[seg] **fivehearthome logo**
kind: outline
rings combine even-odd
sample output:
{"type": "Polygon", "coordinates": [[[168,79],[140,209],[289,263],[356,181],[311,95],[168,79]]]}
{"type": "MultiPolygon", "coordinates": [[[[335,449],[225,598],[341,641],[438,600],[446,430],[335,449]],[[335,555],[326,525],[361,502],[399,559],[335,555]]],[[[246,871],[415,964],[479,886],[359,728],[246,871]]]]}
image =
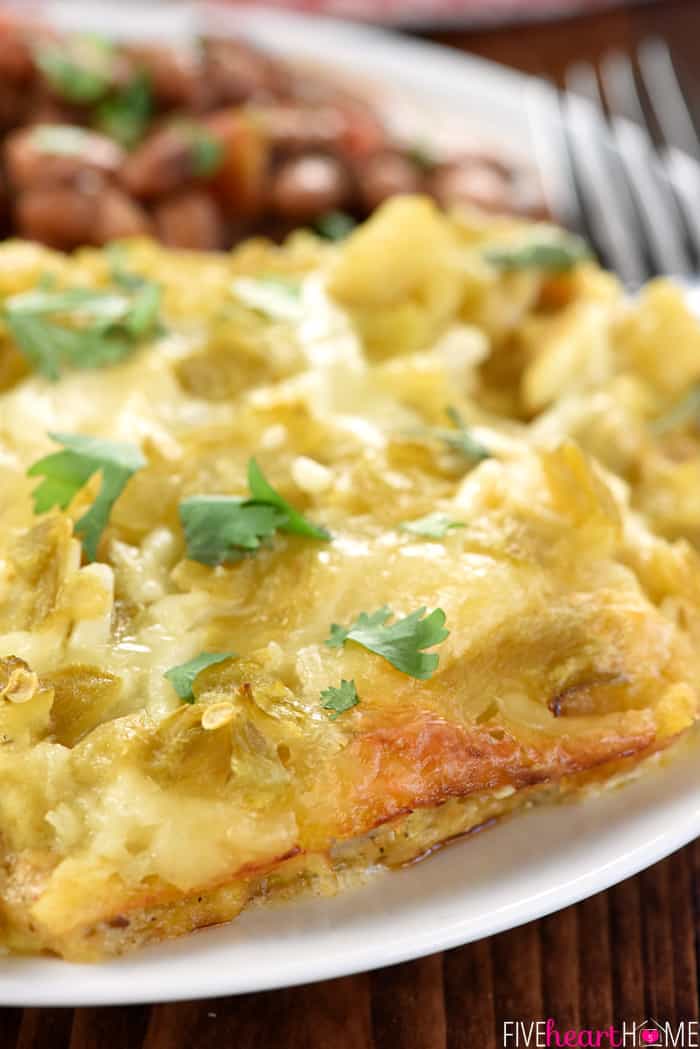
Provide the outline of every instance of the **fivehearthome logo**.
{"type": "Polygon", "coordinates": [[[553,1018],[533,1021],[507,1020],[503,1022],[503,1049],[700,1049],[700,1021],[692,1020],[673,1024],[668,1021],[662,1022],[653,1018],[637,1021],[627,1021],[604,1028],[578,1028],[560,1029],[553,1018]]]}

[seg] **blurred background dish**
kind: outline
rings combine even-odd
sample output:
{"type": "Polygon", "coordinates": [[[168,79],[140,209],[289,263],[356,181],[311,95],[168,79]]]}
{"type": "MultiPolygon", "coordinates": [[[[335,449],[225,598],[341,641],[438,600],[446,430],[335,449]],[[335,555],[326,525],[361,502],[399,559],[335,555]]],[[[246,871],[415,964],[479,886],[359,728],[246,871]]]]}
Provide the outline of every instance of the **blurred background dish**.
{"type": "MultiPolygon", "coordinates": [[[[340,238],[395,192],[425,192],[444,206],[463,205],[536,219],[550,218],[588,237],[600,260],[632,287],[660,271],[687,277],[700,271],[700,233],[695,204],[700,194],[700,143],[684,92],[688,79],[663,39],[648,39],[627,53],[614,38],[588,62],[562,63],[559,93],[547,79],[523,79],[468,55],[428,49],[403,37],[386,38],[367,27],[230,0],[214,3],[126,3],[118,8],[91,3],[51,0],[31,5],[5,4],[0,12],[0,233],[38,240],[63,250],[140,234],[155,236],[170,246],[198,250],[225,249],[254,234],[281,239],[298,226],[330,238],[340,238]],[[421,82],[393,59],[400,54],[418,67],[427,53],[436,58],[430,80],[421,82]]],[[[526,45],[586,34],[587,18],[523,30],[528,67],[537,68],[539,52],[526,45]]],[[[502,17],[514,12],[545,15],[552,4],[491,3],[484,5],[453,4],[451,9],[502,17]]],[[[356,4],[355,16],[412,12],[411,4],[356,4]]],[[[456,39],[492,47],[497,30],[456,39]]],[[[624,19],[623,6],[603,17],[613,29],[624,19]]],[[[581,13],[580,3],[564,4],[569,16],[581,13]]]]}
{"type": "MultiPolygon", "coordinates": [[[[183,32],[169,39],[170,8],[151,9],[145,20],[132,5],[129,26],[94,5],[44,5],[31,9],[6,9],[0,24],[0,122],[3,191],[0,217],[3,235],[19,235],[65,250],[135,235],[151,235],[174,247],[204,250],[223,249],[257,232],[279,239],[298,226],[310,226],[325,237],[338,238],[392,194],[423,191],[445,206],[467,203],[492,211],[542,218],[544,206],[534,169],[467,130],[445,110],[444,125],[436,135],[432,109],[421,121],[408,102],[381,85],[362,82],[347,69],[340,74],[309,60],[315,55],[273,54],[266,39],[257,44],[245,38],[247,12],[204,7],[177,9],[183,32]],[[158,15],[168,30],[161,36],[158,15]]],[[[258,10],[253,27],[274,29],[274,16],[258,10]]]]}

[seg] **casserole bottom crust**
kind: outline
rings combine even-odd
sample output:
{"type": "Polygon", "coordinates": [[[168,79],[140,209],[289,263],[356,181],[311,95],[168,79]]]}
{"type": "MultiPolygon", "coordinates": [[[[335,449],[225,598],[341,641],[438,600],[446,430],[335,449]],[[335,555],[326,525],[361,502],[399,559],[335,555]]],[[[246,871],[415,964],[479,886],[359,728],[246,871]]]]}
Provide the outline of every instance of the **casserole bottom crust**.
{"type": "MultiPolygon", "coordinates": [[[[71,909],[40,926],[32,908],[41,890],[40,857],[33,868],[29,858],[5,868],[5,900],[3,908],[3,936],[8,947],[17,952],[49,951],[78,962],[94,961],[233,920],[249,904],[285,902],[303,895],[331,896],[362,884],[384,869],[397,869],[421,860],[437,850],[492,827],[496,822],[534,805],[562,803],[621,786],[663,755],[649,747],[637,755],[608,763],[591,770],[515,790],[508,788],[459,797],[397,816],[362,836],[335,845],[327,851],[305,854],[294,850],[255,869],[238,871],[233,878],[183,894],[156,878],[134,892],[116,878],[105,883],[101,900],[93,897],[82,908],[76,905],[74,893],[63,903],[71,909]]],[[[82,891],[87,895],[94,886],[85,885],[82,891]]]]}

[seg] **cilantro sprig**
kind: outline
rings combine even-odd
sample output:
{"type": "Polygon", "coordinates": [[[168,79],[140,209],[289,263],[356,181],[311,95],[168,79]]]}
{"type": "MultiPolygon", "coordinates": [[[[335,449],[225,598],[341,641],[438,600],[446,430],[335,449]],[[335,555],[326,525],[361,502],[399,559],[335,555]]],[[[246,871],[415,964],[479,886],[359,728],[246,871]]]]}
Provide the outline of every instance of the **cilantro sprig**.
{"type": "Polygon", "coordinates": [[[342,679],[339,687],[330,687],[320,692],[322,701],[322,708],[330,712],[330,719],[335,720],[341,715],[359,704],[360,700],[354,680],[348,680],[342,679]]]}
{"type": "Polygon", "coordinates": [[[458,453],[472,464],[476,464],[492,456],[491,451],[474,437],[458,411],[454,406],[448,406],[445,412],[454,426],[454,430],[446,427],[426,427],[417,431],[416,437],[441,441],[451,450],[458,453]]]}
{"type": "Polygon", "coordinates": [[[122,88],[102,100],[94,110],[94,123],[98,130],[114,139],[128,150],[137,144],[146,132],[153,113],[153,101],[150,80],[145,72],[140,71],[122,88]]]}
{"type": "Polygon", "coordinates": [[[316,233],[323,238],[332,241],[339,241],[345,239],[353,230],[357,224],[354,218],[344,211],[333,210],[323,214],[314,221],[313,228],[316,233]]]}
{"type": "Polygon", "coordinates": [[[442,512],[434,512],[416,520],[402,522],[399,527],[403,531],[416,535],[434,539],[442,539],[452,530],[466,528],[465,522],[454,521],[446,514],[442,512]]]}
{"type": "Polygon", "coordinates": [[[35,462],[27,472],[29,477],[40,476],[44,478],[33,492],[35,513],[44,513],[56,506],[64,510],[95,473],[102,473],[101,486],[90,509],[76,522],[75,531],[82,539],[86,557],[91,561],[96,559],[98,545],[114,504],[133,474],[147,464],[137,447],[128,443],[111,441],[78,434],[50,433],[50,437],[63,447],[63,451],[53,453],[35,462]]]}
{"type": "Polygon", "coordinates": [[[195,119],[178,117],[171,122],[171,127],[185,147],[189,154],[189,163],[191,175],[196,178],[206,179],[211,177],[217,173],[223,164],[225,151],[222,141],[203,123],[195,119]]]}
{"type": "Polygon", "coordinates": [[[98,368],[118,362],[127,356],[141,340],[154,333],[158,328],[161,292],[158,285],[137,277],[130,287],[120,281],[118,287],[105,289],[74,288],[61,291],[40,289],[11,296],[4,302],[4,318],[11,335],[32,366],[51,381],[57,381],[65,367],[84,369],[98,368]]]}
{"type": "Polygon", "coordinates": [[[444,627],[446,619],[444,611],[438,608],[429,613],[424,606],[407,616],[392,623],[386,622],[395,615],[389,608],[384,607],[371,614],[363,612],[348,628],[332,623],[330,636],[325,643],[328,647],[340,647],[351,641],[384,658],[395,668],[411,677],[421,680],[430,678],[438,666],[439,656],[434,653],[427,653],[422,650],[438,645],[450,635],[444,627]]]}
{"type": "Polygon", "coordinates": [[[244,500],[234,497],[215,495],[193,496],[180,503],[179,511],[186,541],[188,558],[211,566],[238,560],[246,554],[257,550],[263,541],[272,537],[277,530],[327,542],[331,537],[327,530],[310,522],[270,485],[255,459],[251,458],[248,464],[248,484],[252,498],[244,500]]]}
{"type": "Polygon", "coordinates": [[[224,151],[222,143],[205,129],[195,128],[192,132],[192,172],[195,177],[207,179],[217,173],[223,162],[224,156],[224,151]]]}
{"type": "Polygon", "coordinates": [[[446,410],[448,417],[455,427],[455,431],[447,430],[440,431],[439,437],[452,449],[471,461],[476,463],[491,457],[491,451],[480,443],[471,433],[457,409],[453,406],[449,406],[446,410]]]}
{"type": "Polygon", "coordinates": [[[104,96],[110,88],[113,77],[114,49],[110,42],[89,34],[82,34],[57,42],[42,43],[35,51],[35,61],[54,92],[71,103],[82,104],[94,103],[104,96]]]}
{"type": "Polygon", "coordinates": [[[524,242],[510,246],[487,248],[484,252],[484,258],[500,270],[511,271],[533,269],[556,273],[565,272],[591,257],[590,247],[581,237],[562,231],[553,231],[538,235],[534,234],[524,242]]]}
{"type": "Polygon", "coordinates": [[[193,691],[194,682],[199,673],[208,667],[237,657],[236,653],[232,652],[215,653],[203,652],[185,663],[175,666],[165,672],[164,677],[170,681],[181,700],[188,703],[194,703],[195,699],[193,691]]]}

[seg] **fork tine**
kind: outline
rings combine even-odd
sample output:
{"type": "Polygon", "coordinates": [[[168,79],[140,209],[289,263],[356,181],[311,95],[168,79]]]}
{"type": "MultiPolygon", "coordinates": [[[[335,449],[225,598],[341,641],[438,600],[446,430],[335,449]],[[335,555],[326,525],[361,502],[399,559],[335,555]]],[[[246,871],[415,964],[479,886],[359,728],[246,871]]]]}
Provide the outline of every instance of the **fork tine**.
{"type": "Polygon", "coordinates": [[[646,127],[646,120],[636,83],[632,66],[626,54],[618,51],[609,51],[603,57],[600,63],[601,80],[605,94],[605,98],[612,116],[622,117],[637,124],[642,128],[646,127]]]}
{"type": "Polygon", "coordinates": [[[529,84],[526,95],[526,106],[536,165],[540,175],[545,201],[549,212],[557,222],[584,235],[589,235],[585,218],[580,205],[567,142],[560,94],[552,82],[533,79],[529,84]]]}
{"type": "Polygon", "coordinates": [[[590,220],[596,246],[626,284],[637,288],[650,275],[645,260],[645,247],[640,234],[638,219],[616,166],[601,106],[595,71],[588,63],[580,63],[567,70],[567,90],[564,105],[574,167],[590,220]]]}
{"type": "Polygon", "coordinates": [[[666,164],[669,177],[677,196],[696,255],[700,257],[700,217],[697,206],[700,195],[700,141],[666,42],[659,38],[650,38],[640,45],[638,59],[641,76],[645,92],[665,142],[661,152],[666,164]]]}
{"type": "Polygon", "coordinates": [[[610,52],[601,61],[600,74],[609,110],[613,136],[635,199],[654,265],[659,272],[685,276],[692,272],[693,267],[685,245],[685,232],[680,213],[667,176],[645,128],[645,115],[637,89],[633,67],[627,55],[619,52],[610,52]]]}
{"type": "Polygon", "coordinates": [[[700,199],[700,165],[692,158],[678,150],[672,148],[665,151],[665,160],[670,181],[676,193],[682,211],[686,221],[689,237],[697,257],[700,257],[700,213],[697,206],[700,199]]]}
{"type": "Polygon", "coordinates": [[[644,85],[657,122],[667,144],[695,158],[700,161],[700,141],[680,84],[667,43],[663,39],[654,37],[646,40],[639,47],[638,62],[644,85]]]}

